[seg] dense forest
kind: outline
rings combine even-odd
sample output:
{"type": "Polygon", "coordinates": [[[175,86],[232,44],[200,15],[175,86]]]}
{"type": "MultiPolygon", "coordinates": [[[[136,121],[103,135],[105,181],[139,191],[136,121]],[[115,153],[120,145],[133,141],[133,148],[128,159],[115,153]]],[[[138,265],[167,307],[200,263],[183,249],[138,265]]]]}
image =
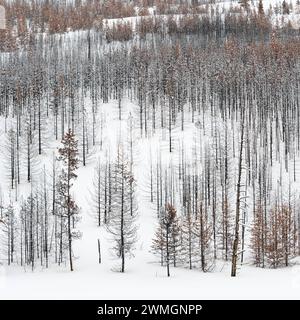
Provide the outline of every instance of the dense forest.
{"type": "Polygon", "coordinates": [[[0,30],[0,127],[1,140],[0,207],[0,263],[34,269],[60,265],[75,270],[73,241],[82,241],[81,217],[90,214],[97,229],[111,238],[110,249],[105,247],[96,238],[95,263],[104,263],[100,257],[103,250],[112,249],[113,254],[120,262],[118,271],[125,272],[128,258],[133,257],[140,234],[138,221],[143,219],[143,213],[138,201],[145,198],[157,223],[150,227],[152,242],[149,248],[157,262],[166,268],[166,275],[170,276],[173,268],[199,269],[204,272],[213,272],[217,261],[227,261],[231,266],[231,276],[236,276],[239,266],[246,263],[263,268],[289,267],[300,254],[300,49],[299,28],[288,18],[300,14],[300,3],[279,2],[269,7],[264,7],[263,1],[252,2],[245,0],[224,5],[213,1],[94,1],[0,1],[7,9],[7,30],[0,30]],[[93,171],[93,182],[79,188],[89,189],[86,207],[79,207],[73,187],[79,177],[78,168],[91,167],[93,171]],[[110,129],[112,116],[118,125],[110,129]],[[143,162],[138,162],[141,152],[145,155],[143,162]]]}

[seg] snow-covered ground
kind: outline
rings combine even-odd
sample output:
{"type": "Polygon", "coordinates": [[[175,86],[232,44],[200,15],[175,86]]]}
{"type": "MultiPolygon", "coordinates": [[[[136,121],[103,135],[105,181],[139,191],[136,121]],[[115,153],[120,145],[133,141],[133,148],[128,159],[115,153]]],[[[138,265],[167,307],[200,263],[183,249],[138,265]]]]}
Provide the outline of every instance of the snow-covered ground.
{"type": "MultiPolygon", "coordinates": [[[[85,235],[81,245],[83,249],[76,252],[81,255],[76,264],[76,271],[72,273],[65,271],[48,270],[24,273],[19,270],[8,270],[4,276],[2,270],[0,293],[0,299],[300,299],[300,266],[279,270],[260,269],[244,265],[236,278],[230,278],[228,265],[221,266],[212,273],[204,273],[195,270],[191,271],[180,269],[173,270],[170,278],[166,277],[165,269],[144,260],[146,254],[140,248],[136,253],[136,258],[129,263],[128,271],[124,274],[112,272],[104,257],[103,265],[98,265],[96,255],[88,255],[88,249],[82,245],[90,244],[92,250],[94,241],[88,243],[88,239],[94,240],[95,230],[91,226],[84,229],[85,235]]],[[[93,250],[96,251],[96,245],[93,250]]]]}

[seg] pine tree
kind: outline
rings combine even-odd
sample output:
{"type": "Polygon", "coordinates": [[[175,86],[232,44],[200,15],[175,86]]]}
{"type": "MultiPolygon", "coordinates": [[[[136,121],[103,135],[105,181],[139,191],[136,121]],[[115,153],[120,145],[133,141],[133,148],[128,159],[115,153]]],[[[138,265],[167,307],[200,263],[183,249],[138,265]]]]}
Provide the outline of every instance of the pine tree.
{"type": "Polygon", "coordinates": [[[113,191],[112,196],[112,204],[109,222],[106,226],[108,231],[112,236],[112,240],[114,244],[112,248],[118,258],[121,258],[121,272],[125,272],[125,261],[127,256],[129,257],[133,256],[133,252],[137,238],[137,223],[136,225],[137,211],[136,200],[134,195],[135,185],[134,178],[127,160],[126,160],[122,146],[119,144],[117,158],[113,165],[112,172],[113,179],[112,184],[113,191]]]}
{"type": "Polygon", "coordinates": [[[16,186],[16,175],[17,177],[16,170],[16,134],[13,129],[9,129],[8,133],[7,134],[7,138],[4,153],[6,160],[4,164],[6,168],[7,176],[9,183],[11,189],[14,189],[16,186]]]}
{"type": "Polygon", "coordinates": [[[186,215],[183,217],[182,230],[182,251],[183,257],[186,263],[188,263],[189,269],[193,268],[195,263],[197,263],[199,256],[198,252],[199,247],[199,243],[198,238],[196,232],[196,223],[194,218],[191,214],[189,210],[186,215]]]}
{"type": "Polygon", "coordinates": [[[253,254],[254,261],[256,266],[263,266],[264,256],[264,249],[265,251],[264,244],[264,211],[261,205],[256,205],[255,208],[255,213],[253,225],[251,229],[251,247],[253,254]]]}
{"type": "Polygon", "coordinates": [[[288,3],[284,0],[282,3],[282,12],[283,14],[287,14],[287,16],[290,12],[290,9],[288,3]]]}
{"type": "Polygon", "coordinates": [[[6,238],[4,242],[6,246],[5,245],[7,260],[7,264],[9,265],[14,262],[15,250],[15,245],[17,230],[17,226],[15,212],[14,208],[12,204],[10,204],[5,208],[2,220],[0,220],[0,225],[1,229],[0,230],[5,234],[5,238],[6,238]]]}
{"type": "Polygon", "coordinates": [[[181,226],[178,217],[176,216],[172,224],[171,229],[171,247],[170,260],[172,263],[175,268],[180,262],[181,264],[182,257],[180,256],[182,245],[181,226]]]}
{"type": "Polygon", "coordinates": [[[69,258],[70,270],[73,271],[72,246],[72,242],[73,238],[77,238],[81,235],[73,229],[73,233],[71,228],[75,229],[75,224],[78,220],[79,209],[75,201],[70,194],[70,190],[73,184],[73,182],[77,177],[75,172],[78,168],[78,150],[77,146],[78,142],[75,137],[74,133],[73,133],[70,128],[64,136],[61,142],[63,146],[58,150],[59,154],[58,160],[62,162],[62,169],[58,184],[59,203],[61,207],[61,216],[67,220],[68,249],[69,253],[69,258]]]}
{"type": "Polygon", "coordinates": [[[262,0],[259,0],[258,11],[259,15],[264,15],[264,11],[263,4],[262,0]]]}
{"type": "Polygon", "coordinates": [[[250,4],[249,5],[249,0],[240,0],[239,2],[241,6],[242,7],[246,10],[249,10],[250,4]]]}
{"type": "Polygon", "coordinates": [[[104,190],[105,186],[104,184],[103,186],[102,179],[104,181],[104,177],[102,178],[102,174],[101,174],[104,167],[101,166],[100,159],[99,160],[95,169],[94,170],[93,189],[91,193],[92,209],[92,210],[97,222],[97,224],[100,228],[103,219],[102,214],[102,206],[103,208],[102,202],[104,199],[104,195],[103,188],[104,190]]]}
{"type": "MultiPolygon", "coordinates": [[[[162,213],[159,221],[159,225],[155,234],[155,238],[153,239],[153,243],[152,248],[155,253],[159,252],[161,259],[161,264],[166,264],[167,272],[167,276],[170,277],[170,265],[173,257],[174,260],[174,253],[176,249],[179,240],[173,240],[179,238],[179,231],[177,225],[178,222],[176,214],[176,210],[174,206],[170,204],[166,204],[166,208],[162,213]]],[[[176,267],[176,261],[175,264],[176,267]]]]}
{"type": "Polygon", "coordinates": [[[203,272],[207,272],[213,265],[213,261],[211,251],[211,245],[213,233],[213,229],[212,225],[209,220],[206,213],[204,211],[203,204],[201,201],[199,204],[199,210],[196,221],[195,222],[195,232],[198,237],[199,243],[200,263],[201,269],[203,272]]]}

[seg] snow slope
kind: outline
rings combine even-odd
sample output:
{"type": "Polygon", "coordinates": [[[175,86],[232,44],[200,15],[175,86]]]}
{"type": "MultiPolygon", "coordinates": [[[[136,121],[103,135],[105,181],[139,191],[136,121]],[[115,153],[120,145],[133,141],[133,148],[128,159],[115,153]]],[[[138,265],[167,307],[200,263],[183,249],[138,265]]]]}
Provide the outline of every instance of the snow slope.
{"type": "MultiPolygon", "coordinates": [[[[191,271],[183,268],[171,268],[171,278],[166,277],[166,270],[158,264],[150,249],[156,224],[156,212],[149,200],[148,183],[149,152],[150,146],[153,153],[160,152],[164,161],[169,162],[167,140],[163,132],[158,132],[153,137],[138,139],[136,145],[135,160],[136,166],[134,170],[136,179],[138,183],[139,223],[139,239],[134,258],[126,261],[127,270],[124,275],[113,270],[118,263],[111,255],[109,250],[110,244],[108,235],[104,228],[97,228],[91,212],[89,190],[92,186],[94,171],[98,158],[105,155],[97,149],[91,153],[86,167],[80,167],[77,180],[72,191],[81,209],[82,220],[79,227],[83,234],[82,239],[74,242],[75,264],[75,269],[73,273],[69,272],[68,265],[64,267],[52,267],[48,269],[37,268],[33,271],[16,266],[7,267],[0,264],[0,299],[144,299],[285,299],[300,299],[300,259],[295,259],[292,267],[277,270],[256,268],[247,261],[238,271],[238,275],[235,279],[230,277],[230,264],[218,261],[213,272],[204,273],[196,269],[191,271]],[[101,238],[102,254],[102,264],[98,265],[97,238],[101,238]]],[[[113,101],[108,104],[102,106],[100,111],[106,114],[106,125],[104,131],[104,142],[106,147],[114,148],[119,137],[126,132],[126,123],[130,112],[136,117],[135,110],[137,106],[128,101],[124,103],[123,122],[118,120],[117,102],[113,101]]],[[[191,126],[183,132],[174,130],[174,140],[192,144],[193,130],[191,126]]],[[[57,145],[49,143],[46,155],[42,158],[45,164],[49,162],[57,145]]],[[[1,161],[0,174],[1,184],[3,188],[6,174],[4,166],[1,161]]],[[[4,120],[0,118],[0,139],[3,143],[5,126],[4,120]]],[[[265,0],[264,5],[266,9],[278,1],[265,0]]],[[[20,187],[19,192],[25,194],[28,190],[28,185],[24,184],[20,187]]],[[[299,22],[299,13],[287,17],[299,22]]],[[[1,156],[4,147],[1,142],[1,156]]],[[[225,2],[223,6],[229,6],[229,2],[225,2]]],[[[71,34],[66,37],[73,38],[71,34]]],[[[221,8],[223,3],[218,4],[221,8]]]]}

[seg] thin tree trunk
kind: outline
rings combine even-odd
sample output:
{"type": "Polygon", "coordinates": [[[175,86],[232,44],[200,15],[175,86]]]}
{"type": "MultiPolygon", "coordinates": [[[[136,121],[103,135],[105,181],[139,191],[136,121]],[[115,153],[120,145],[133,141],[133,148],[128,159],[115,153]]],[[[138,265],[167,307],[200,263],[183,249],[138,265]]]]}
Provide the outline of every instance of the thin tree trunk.
{"type": "Polygon", "coordinates": [[[240,192],[241,186],[242,164],[243,148],[244,136],[244,127],[245,111],[243,110],[242,120],[241,127],[242,125],[241,131],[241,135],[240,148],[239,155],[238,174],[237,191],[236,206],[235,227],[235,235],[233,244],[232,261],[231,276],[234,277],[236,276],[237,266],[238,251],[239,237],[239,231],[240,209],[240,192]]]}

